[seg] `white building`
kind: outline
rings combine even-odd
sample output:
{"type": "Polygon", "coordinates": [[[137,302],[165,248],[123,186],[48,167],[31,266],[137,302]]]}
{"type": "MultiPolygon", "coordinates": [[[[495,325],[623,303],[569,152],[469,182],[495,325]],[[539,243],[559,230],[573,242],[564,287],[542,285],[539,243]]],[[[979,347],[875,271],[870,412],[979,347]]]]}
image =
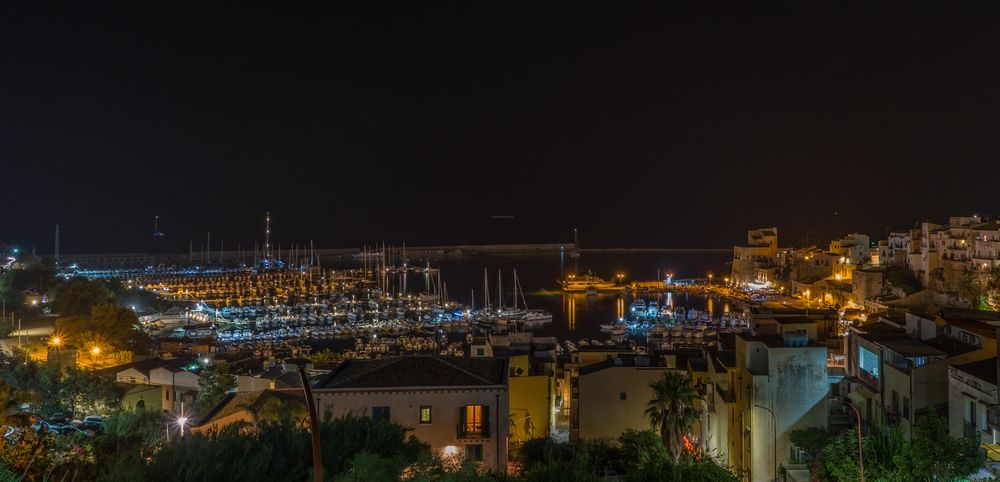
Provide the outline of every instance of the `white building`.
{"type": "Polygon", "coordinates": [[[348,360],[315,383],[313,391],[320,414],[328,413],[335,417],[351,414],[387,420],[413,429],[412,435],[429,445],[438,454],[445,457],[459,457],[480,462],[488,468],[504,471],[506,466],[509,422],[508,364],[504,358],[457,358],[420,355],[371,360],[348,360]]]}

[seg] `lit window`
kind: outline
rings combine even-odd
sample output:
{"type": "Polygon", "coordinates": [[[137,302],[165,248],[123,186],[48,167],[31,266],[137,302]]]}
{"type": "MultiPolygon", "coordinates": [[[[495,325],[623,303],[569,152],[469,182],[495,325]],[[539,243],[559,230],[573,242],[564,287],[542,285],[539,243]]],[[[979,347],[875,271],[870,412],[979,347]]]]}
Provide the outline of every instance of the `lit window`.
{"type": "Polygon", "coordinates": [[[432,420],[432,411],[431,406],[420,406],[419,411],[419,423],[424,424],[430,424],[432,420]]]}
{"type": "Polygon", "coordinates": [[[467,437],[488,437],[489,433],[488,414],[490,407],[482,405],[468,405],[460,408],[460,436],[467,437]]]}

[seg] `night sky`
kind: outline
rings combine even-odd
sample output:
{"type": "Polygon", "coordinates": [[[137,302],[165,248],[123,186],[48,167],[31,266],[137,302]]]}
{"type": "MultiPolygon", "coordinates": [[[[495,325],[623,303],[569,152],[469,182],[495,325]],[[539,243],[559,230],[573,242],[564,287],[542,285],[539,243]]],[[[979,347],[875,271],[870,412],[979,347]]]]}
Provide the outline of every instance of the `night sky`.
{"type": "Polygon", "coordinates": [[[262,238],[264,210],[272,211],[275,242],[347,247],[383,240],[411,244],[569,241],[576,226],[586,246],[725,247],[744,240],[747,228],[777,225],[784,244],[799,244],[806,231],[818,231],[813,240],[860,230],[876,237],[926,219],[945,221],[948,215],[998,212],[1000,52],[995,25],[986,17],[815,14],[800,18],[704,15],[676,10],[628,10],[618,2],[602,10],[560,9],[477,2],[432,10],[418,2],[392,7],[366,2],[325,2],[326,10],[258,9],[144,2],[126,2],[112,9],[84,2],[69,9],[3,5],[0,21],[0,240],[51,253],[54,224],[61,223],[63,252],[184,251],[211,231],[213,242],[249,245],[262,238]],[[158,214],[166,237],[153,240],[153,218],[158,214]]]}

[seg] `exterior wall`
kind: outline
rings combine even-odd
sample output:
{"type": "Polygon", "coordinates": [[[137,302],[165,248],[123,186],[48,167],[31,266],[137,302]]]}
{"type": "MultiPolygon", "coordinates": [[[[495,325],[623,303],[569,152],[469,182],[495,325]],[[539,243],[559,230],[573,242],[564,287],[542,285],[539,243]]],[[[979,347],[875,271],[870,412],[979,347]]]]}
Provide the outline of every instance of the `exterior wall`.
{"type": "Polygon", "coordinates": [[[252,392],[261,391],[267,389],[276,389],[274,380],[267,378],[245,376],[241,375],[237,377],[237,392],[252,392]]]}
{"type": "Polygon", "coordinates": [[[668,370],[683,374],[683,370],[671,369],[660,367],[642,367],[622,366],[608,368],[588,374],[581,374],[578,381],[579,401],[576,407],[579,431],[577,437],[581,439],[616,438],[627,429],[645,430],[651,428],[648,417],[644,413],[648,402],[653,398],[653,390],[648,386],[661,378],[668,370]],[[625,400],[620,398],[624,392],[625,400]]]}
{"type": "Polygon", "coordinates": [[[879,271],[870,271],[857,270],[853,271],[852,286],[853,302],[864,306],[865,300],[881,294],[883,285],[883,274],[879,271]]]}
{"type": "Polygon", "coordinates": [[[172,372],[163,368],[150,369],[149,383],[157,385],[181,387],[199,389],[198,380],[198,375],[187,371],[172,372]]]}
{"type": "Polygon", "coordinates": [[[950,367],[948,391],[949,412],[948,416],[949,424],[949,436],[959,438],[969,435],[975,435],[980,440],[983,447],[987,451],[988,461],[1000,461],[1000,434],[989,425],[988,413],[989,407],[995,407],[1000,401],[1000,395],[995,381],[989,381],[980,379],[954,367],[950,367]],[[975,418],[971,413],[970,404],[975,405],[975,418]]]}
{"type": "Polygon", "coordinates": [[[136,385],[125,393],[122,398],[121,403],[121,408],[134,410],[141,409],[158,412],[164,410],[162,405],[164,388],[159,386],[147,385],[136,385]]]}
{"type": "Polygon", "coordinates": [[[483,444],[483,465],[500,471],[506,467],[509,426],[509,404],[507,386],[491,387],[473,387],[374,389],[315,389],[314,394],[319,412],[324,414],[328,412],[335,417],[351,414],[371,417],[373,407],[389,407],[389,417],[392,422],[412,428],[414,436],[430,445],[437,454],[444,456],[463,456],[466,444],[483,444]],[[490,434],[488,438],[459,438],[460,408],[468,405],[483,405],[489,407],[490,434]],[[431,423],[421,425],[419,418],[419,407],[430,405],[432,410],[431,423]]]}
{"type": "Polygon", "coordinates": [[[116,381],[123,383],[144,384],[149,384],[150,382],[148,376],[142,372],[134,368],[130,368],[125,370],[121,371],[116,374],[116,381]]]}
{"type": "Polygon", "coordinates": [[[737,371],[740,377],[736,393],[736,415],[741,422],[731,425],[737,430],[729,434],[730,440],[736,440],[739,451],[734,464],[736,468],[746,470],[752,481],[763,481],[775,479],[774,464],[787,466],[791,447],[788,435],[791,430],[812,426],[827,427],[829,383],[826,365],[827,349],[822,346],[798,347],[775,347],[737,337],[737,371]],[[774,415],[773,419],[770,412],[757,406],[767,407],[774,415]],[[749,433],[745,432],[744,427],[749,427],[749,433]]]}
{"type": "Polygon", "coordinates": [[[552,409],[554,400],[552,388],[552,377],[540,375],[538,376],[513,376],[509,377],[510,393],[510,401],[509,414],[511,429],[511,443],[521,443],[534,438],[543,438],[549,435],[552,422],[552,409]]]}

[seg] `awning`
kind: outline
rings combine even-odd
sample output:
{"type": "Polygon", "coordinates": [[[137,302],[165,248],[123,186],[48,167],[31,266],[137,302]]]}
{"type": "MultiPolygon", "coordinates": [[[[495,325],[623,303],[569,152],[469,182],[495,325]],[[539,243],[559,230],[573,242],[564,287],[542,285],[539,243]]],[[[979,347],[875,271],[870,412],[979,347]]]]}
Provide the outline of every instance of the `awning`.
{"type": "Polygon", "coordinates": [[[864,406],[866,399],[872,398],[873,394],[865,388],[860,388],[856,390],[851,392],[848,397],[852,402],[855,406],[859,407],[864,406]]]}

